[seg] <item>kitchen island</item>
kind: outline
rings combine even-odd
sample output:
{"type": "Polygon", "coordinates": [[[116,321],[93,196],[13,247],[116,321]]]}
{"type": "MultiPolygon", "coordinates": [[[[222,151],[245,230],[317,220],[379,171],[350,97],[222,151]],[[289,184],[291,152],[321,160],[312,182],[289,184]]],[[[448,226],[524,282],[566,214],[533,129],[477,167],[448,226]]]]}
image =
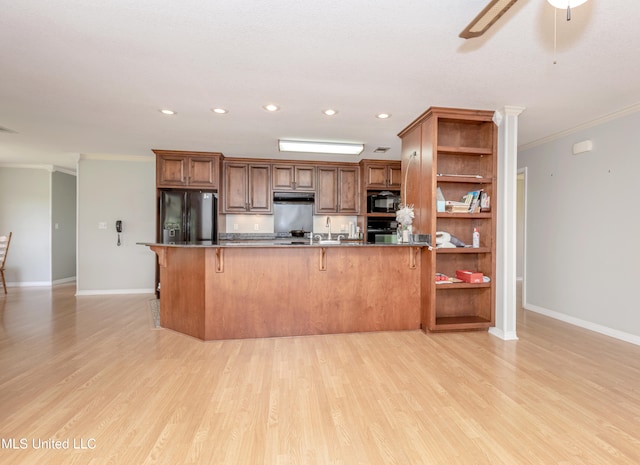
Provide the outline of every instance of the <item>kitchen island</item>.
{"type": "Polygon", "coordinates": [[[353,243],[330,245],[272,242],[225,242],[211,245],[169,244],[145,244],[158,255],[160,274],[160,326],[207,341],[211,340],[356,332],[417,329],[421,327],[421,269],[425,264],[421,244],[385,245],[353,243]]]}

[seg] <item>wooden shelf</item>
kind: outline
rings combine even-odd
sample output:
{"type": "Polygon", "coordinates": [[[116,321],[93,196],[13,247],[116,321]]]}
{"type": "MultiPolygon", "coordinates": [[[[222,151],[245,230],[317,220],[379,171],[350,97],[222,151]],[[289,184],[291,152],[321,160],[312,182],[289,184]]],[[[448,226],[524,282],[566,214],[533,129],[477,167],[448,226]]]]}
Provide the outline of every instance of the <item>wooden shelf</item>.
{"type": "Polygon", "coordinates": [[[475,254],[492,253],[491,249],[487,247],[481,247],[477,248],[469,247],[444,248],[436,248],[436,253],[441,254],[475,254]]]}
{"type": "Polygon", "coordinates": [[[473,156],[484,155],[493,155],[493,148],[464,147],[458,146],[438,146],[437,149],[438,155],[454,154],[457,155],[469,155],[473,156]]]}
{"type": "Polygon", "coordinates": [[[437,175],[437,182],[440,183],[444,182],[453,183],[479,184],[489,184],[493,182],[493,178],[479,178],[472,176],[457,176],[437,175]]]}
{"type": "Polygon", "coordinates": [[[491,282],[486,283],[478,283],[474,284],[466,283],[460,283],[440,284],[436,284],[436,290],[444,290],[442,291],[451,290],[469,289],[490,288],[491,286],[491,282]]]}
{"type": "Polygon", "coordinates": [[[482,328],[487,328],[491,326],[492,322],[484,318],[473,315],[469,315],[467,316],[437,317],[435,327],[431,330],[434,331],[468,330],[482,328]]]}
{"type": "Polygon", "coordinates": [[[479,213],[456,213],[442,212],[438,212],[436,216],[439,218],[447,218],[470,219],[488,219],[492,218],[491,212],[479,213]]]}

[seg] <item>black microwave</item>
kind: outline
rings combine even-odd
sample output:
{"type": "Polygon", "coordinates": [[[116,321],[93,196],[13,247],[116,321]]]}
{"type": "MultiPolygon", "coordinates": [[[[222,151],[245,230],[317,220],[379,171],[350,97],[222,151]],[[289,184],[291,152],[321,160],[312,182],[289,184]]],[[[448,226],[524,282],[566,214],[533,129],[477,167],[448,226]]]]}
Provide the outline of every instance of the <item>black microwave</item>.
{"type": "Polygon", "coordinates": [[[387,191],[381,191],[383,192],[372,193],[368,194],[367,199],[368,205],[366,210],[370,213],[390,213],[395,212],[398,210],[400,203],[400,194],[387,191]]]}

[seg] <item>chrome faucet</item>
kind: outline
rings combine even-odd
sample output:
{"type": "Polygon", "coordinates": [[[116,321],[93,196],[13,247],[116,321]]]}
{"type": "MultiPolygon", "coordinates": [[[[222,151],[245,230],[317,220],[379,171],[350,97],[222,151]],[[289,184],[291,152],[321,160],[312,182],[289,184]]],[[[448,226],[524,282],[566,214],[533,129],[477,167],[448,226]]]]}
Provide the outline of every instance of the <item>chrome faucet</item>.
{"type": "Polygon", "coordinates": [[[328,240],[331,240],[331,220],[330,216],[327,216],[326,225],[329,231],[328,234],[328,240]]]}

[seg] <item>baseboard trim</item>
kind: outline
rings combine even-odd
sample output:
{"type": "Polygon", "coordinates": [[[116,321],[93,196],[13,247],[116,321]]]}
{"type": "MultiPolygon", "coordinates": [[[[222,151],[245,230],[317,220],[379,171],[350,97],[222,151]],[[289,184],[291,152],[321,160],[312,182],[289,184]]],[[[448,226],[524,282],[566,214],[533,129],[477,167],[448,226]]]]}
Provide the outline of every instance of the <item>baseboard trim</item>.
{"type": "Polygon", "coordinates": [[[96,290],[77,290],[75,295],[78,296],[105,295],[111,295],[134,294],[153,294],[154,292],[153,288],[148,289],[134,289],[96,290]]]}
{"type": "Polygon", "coordinates": [[[6,284],[8,288],[25,287],[49,287],[53,284],[49,281],[40,281],[36,282],[7,282],[6,284]]]}
{"type": "Polygon", "coordinates": [[[496,327],[490,327],[488,331],[489,333],[490,334],[503,340],[508,341],[518,340],[519,339],[515,331],[508,331],[506,332],[496,327]]]}
{"type": "Polygon", "coordinates": [[[624,332],[574,317],[535,305],[527,303],[523,305],[524,309],[537,313],[592,331],[620,340],[631,343],[636,345],[640,345],[640,336],[624,332]]]}

